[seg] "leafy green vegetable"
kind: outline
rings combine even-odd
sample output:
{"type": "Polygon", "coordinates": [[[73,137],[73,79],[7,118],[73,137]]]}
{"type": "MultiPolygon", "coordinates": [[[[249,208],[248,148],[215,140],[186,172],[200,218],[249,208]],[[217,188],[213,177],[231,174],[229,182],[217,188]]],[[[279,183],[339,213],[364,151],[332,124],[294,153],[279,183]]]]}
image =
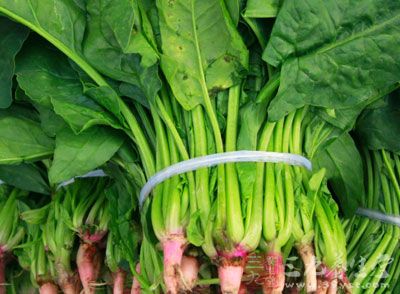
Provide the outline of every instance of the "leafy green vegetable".
{"type": "Polygon", "coordinates": [[[399,153],[400,151],[400,144],[399,140],[400,132],[400,101],[399,97],[400,93],[399,91],[395,91],[388,96],[367,108],[361,115],[357,121],[356,130],[359,140],[367,147],[372,150],[383,149],[399,153]]]}
{"type": "Polygon", "coordinates": [[[245,18],[246,17],[253,18],[269,18],[276,17],[277,14],[283,0],[248,0],[247,3],[246,9],[244,13],[245,18]]]}
{"type": "Polygon", "coordinates": [[[247,67],[248,53],[238,34],[229,20],[229,16],[223,4],[216,0],[196,1],[181,0],[173,1],[157,0],[160,16],[160,25],[162,41],[161,67],[177,99],[184,108],[188,110],[193,109],[196,105],[204,103],[205,95],[212,94],[238,83],[247,67]]]}
{"type": "Polygon", "coordinates": [[[352,138],[346,133],[336,139],[326,148],[317,153],[313,160],[314,168],[318,169],[325,168],[327,172],[327,176],[334,192],[339,198],[340,204],[343,211],[346,216],[351,216],[360,205],[365,195],[362,159],[352,138]]]}
{"type": "Polygon", "coordinates": [[[65,129],[59,132],[56,137],[56,147],[54,153],[54,159],[51,167],[49,171],[49,178],[51,183],[58,183],[62,181],[67,180],[77,175],[82,175],[103,164],[111,158],[123,143],[124,138],[121,134],[114,132],[107,128],[103,127],[92,127],[76,136],[71,130],[65,129]]]}
{"type": "Polygon", "coordinates": [[[272,33],[270,41],[264,53],[264,59],[274,66],[281,66],[281,83],[278,94],[269,108],[270,120],[274,121],[293,110],[306,105],[338,109],[357,105],[369,99],[376,92],[399,81],[400,66],[398,57],[400,53],[399,45],[400,5],[398,1],[361,1],[355,5],[351,2],[345,1],[327,1],[309,0],[307,1],[284,1],[272,33]]]}
{"type": "Polygon", "coordinates": [[[50,189],[48,184],[44,177],[39,168],[34,165],[30,164],[20,164],[18,165],[0,165],[0,179],[4,181],[8,184],[16,187],[23,190],[27,191],[31,191],[44,194],[50,194],[50,189]]]}
{"type": "Polygon", "coordinates": [[[54,145],[53,139],[49,138],[43,131],[40,124],[37,120],[34,113],[32,118],[27,116],[33,114],[30,112],[27,113],[24,109],[13,107],[6,110],[0,110],[0,131],[1,135],[0,144],[0,164],[14,164],[26,161],[33,161],[42,159],[53,155],[54,145]]]}
{"type": "Polygon", "coordinates": [[[0,16],[0,86],[0,108],[6,108],[10,106],[12,101],[12,79],[14,74],[15,64],[14,59],[28,35],[28,30],[24,27],[5,18],[0,16]]]}

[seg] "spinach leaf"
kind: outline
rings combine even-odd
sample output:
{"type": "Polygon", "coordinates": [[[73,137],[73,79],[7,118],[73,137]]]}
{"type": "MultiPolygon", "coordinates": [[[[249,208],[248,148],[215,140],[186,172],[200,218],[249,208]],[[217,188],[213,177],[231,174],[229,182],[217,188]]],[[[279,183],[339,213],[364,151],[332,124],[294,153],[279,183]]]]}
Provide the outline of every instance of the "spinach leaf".
{"type": "Polygon", "coordinates": [[[36,161],[50,156],[53,154],[54,144],[53,140],[47,136],[41,128],[40,122],[37,119],[37,115],[29,113],[29,111],[16,107],[12,107],[8,109],[0,111],[0,164],[11,164],[20,163],[26,161],[36,161]]]}
{"type": "Polygon", "coordinates": [[[19,51],[28,35],[28,30],[22,26],[9,20],[5,18],[0,16],[0,108],[6,108],[10,106],[12,101],[12,81],[14,74],[14,70],[15,66],[14,61],[16,55],[19,51]]]}
{"type": "Polygon", "coordinates": [[[44,178],[38,167],[32,164],[20,164],[18,165],[0,165],[0,179],[4,181],[8,184],[13,186],[27,191],[31,191],[43,194],[50,194],[50,189],[47,182],[44,178]]]}
{"type": "Polygon", "coordinates": [[[189,110],[203,102],[203,96],[208,95],[207,91],[212,95],[239,82],[247,67],[248,53],[246,48],[231,21],[223,3],[217,0],[178,0],[174,1],[160,0],[157,2],[159,14],[162,45],[161,67],[177,99],[185,109],[189,110]]]}
{"type": "Polygon", "coordinates": [[[400,91],[397,90],[376,103],[364,111],[359,118],[356,125],[356,130],[357,136],[362,144],[369,149],[375,150],[379,149],[383,149],[395,152],[400,153],[400,95],[400,91]]]}
{"type": "Polygon", "coordinates": [[[24,50],[17,60],[17,80],[20,86],[36,105],[40,105],[43,108],[54,108],[54,112],[64,119],[75,132],[78,133],[94,125],[101,124],[111,126],[115,128],[121,128],[117,119],[94,101],[83,93],[84,89],[81,81],[76,71],[72,69],[66,57],[53,50],[43,48],[39,42],[39,45],[34,45],[24,50]]]}
{"type": "Polygon", "coordinates": [[[76,176],[84,174],[98,167],[108,161],[120,147],[124,141],[124,137],[118,133],[107,128],[99,126],[95,126],[77,135],[71,130],[66,128],[57,133],[56,140],[56,147],[54,153],[54,159],[49,171],[49,178],[51,183],[58,183],[76,176]]]}
{"type": "Polygon", "coordinates": [[[276,17],[276,16],[281,5],[283,1],[284,0],[248,0],[247,3],[246,9],[244,13],[245,18],[246,17],[253,18],[271,18],[276,17]]]}
{"type": "Polygon", "coordinates": [[[264,53],[264,59],[274,66],[282,66],[281,73],[281,85],[276,98],[271,104],[269,111],[271,120],[276,120],[295,109],[307,105],[311,105],[319,107],[340,109],[357,105],[369,99],[375,92],[394,84],[399,80],[400,68],[400,2],[383,0],[371,1],[363,0],[356,3],[344,0],[330,0],[322,2],[318,0],[296,1],[290,0],[284,2],[272,32],[270,41],[264,53]]]}
{"type": "Polygon", "coordinates": [[[83,46],[85,58],[97,69],[104,74],[116,80],[131,84],[136,87],[136,94],[149,99],[154,99],[161,86],[158,76],[158,66],[157,68],[158,54],[156,51],[154,38],[149,23],[144,29],[140,22],[143,18],[146,25],[146,14],[144,13],[139,1],[121,0],[109,0],[105,1],[93,0],[88,0],[87,9],[89,16],[86,35],[83,46]]]}
{"type": "Polygon", "coordinates": [[[354,141],[348,133],[344,133],[335,140],[326,148],[320,149],[313,158],[313,169],[317,170],[321,168],[326,168],[327,173],[327,177],[332,188],[335,193],[339,198],[341,208],[346,216],[351,216],[362,202],[362,199],[365,198],[365,191],[362,160],[354,141]]]}

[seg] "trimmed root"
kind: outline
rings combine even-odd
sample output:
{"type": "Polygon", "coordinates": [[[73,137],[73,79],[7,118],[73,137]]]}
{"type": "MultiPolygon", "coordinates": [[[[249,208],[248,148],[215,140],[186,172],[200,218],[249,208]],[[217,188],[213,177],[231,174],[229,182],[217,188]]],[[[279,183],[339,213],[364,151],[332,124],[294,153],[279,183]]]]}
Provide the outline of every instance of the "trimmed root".
{"type": "Polygon", "coordinates": [[[56,267],[58,276],[58,284],[64,294],[79,294],[80,292],[81,287],[79,279],[77,274],[75,273],[68,273],[56,267]]]}
{"type": "Polygon", "coordinates": [[[335,278],[331,281],[330,282],[329,287],[327,293],[328,294],[336,294],[338,289],[338,280],[339,279],[335,278]]]}
{"type": "Polygon", "coordinates": [[[263,294],[278,294],[283,292],[285,284],[285,272],[284,267],[282,253],[272,252],[267,253],[264,266],[266,271],[266,275],[265,280],[263,286],[263,294]]]}
{"type": "Polygon", "coordinates": [[[100,272],[101,264],[101,257],[96,245],[86,243],[82,243],[79,247],[77,255],[77,262],[78,270],[80,278],[83,288],[85,294],[91,294],[95,293],[95,288],[94,290],[93,284],[95,284],[100,272]]]}
{"type": "Polygon", "coordinates": [[[316,294],[327,294],[327,292],[329,288],[329,281],[322,277],[318,277],[317,280],[317,289],[316,294]]]}
{"type": "Polygon", "coordinates": [[[352,292],[352,286],[349,280],[348,280],[347,276],[345,272],[342,272],[341,276],[339,281],[342,286],[343,286],[343,289],[346,294],[351,294],[352,292]]]}
{"type": "Polygon", "coordinates": [[[313,246],[309,244],[305,244],[297,247],[298,252],[303,262],[305,269],[305,288],[307,293],[312,293],[316,291],[317,289],[316,265],[316,260],[313,246]]]}
{"type": "Polygon", "coordinates": [[[113,294],[123,294],[124,292],[124,286],[127,273],[122,269],[118,269],[116,273],[115,274],[113,284],[113,294]]]}
{"type": "Polygon", "coordinates": [[[164,240],[162,242],[164,257],[164,282],[166,287],[167,293],[174,294],[178,293],[180,277],[182,257],[186,246],[186,240],[182,234],[174,234],[170,235],[164,240]]]}
{"type": "Polygon", "coordinates": [[[58,287],[52,282],[46,282],[41,285],[39,290],[40,294],[57,294],[59,291],[58,287]]]}
{"type": "Polygon", "coordinates": [[[196,258],[192,256],[184,256],[182,257],[181,266],[181,271],[179,287],[179,291],[191,291],[195,286],[197,282],[199,269],[199,264],[196,258]]]}
{"type": "Polygon", "coordinates": [[[220,254],[219,259],[218,274],[220,282],[221,292],[225,294],[238,293],[241,287],[241,282],[245,266],[247,262],[247,252],[242,249],[238,248],[232,253],[224,253],[220,254]]]}
{"type": "Polygon", "coordinates": [[[3,253],[2,252],[1,247],[0,249],[0,294],[6,294],[5,277],[5,258],[3,253]]]}
{"type": "MultiPolygon", "coordinates": [[[[131,290],[131,294],[140,294],[141,292],[141,287],[139,282],[135,276],[134,276],[131,290]]],[[[140,273],[141,269],[140,268],[140,264],[139,262],[136,266],[136,272],[139,273],[140,273]]]]}

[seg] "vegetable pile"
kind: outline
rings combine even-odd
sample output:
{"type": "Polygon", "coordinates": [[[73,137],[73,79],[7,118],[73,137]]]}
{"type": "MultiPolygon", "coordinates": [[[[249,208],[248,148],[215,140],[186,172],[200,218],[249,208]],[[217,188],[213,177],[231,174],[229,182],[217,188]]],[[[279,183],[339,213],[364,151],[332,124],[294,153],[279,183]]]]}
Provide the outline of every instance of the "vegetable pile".
{"type": "Polygon", "coordinates": [[[392,223],[356,214],[359,208],[399,217],[400,201],[400,2],[395,0],[325,1],[227,0],[0,0],[0,178],[3,182],[0,186],[0,293],[82,293],[272,293],[396,293],[400,291],[400,228],[392,223]],[[140,190],[150,178],[171,165],[197,157],[240,150],[287,153],[304,156],[312,162],[312,170],[284,163],[243,162],[221,164],[176,175],[157,185],[143,204],[139,202],[140,190]]]}

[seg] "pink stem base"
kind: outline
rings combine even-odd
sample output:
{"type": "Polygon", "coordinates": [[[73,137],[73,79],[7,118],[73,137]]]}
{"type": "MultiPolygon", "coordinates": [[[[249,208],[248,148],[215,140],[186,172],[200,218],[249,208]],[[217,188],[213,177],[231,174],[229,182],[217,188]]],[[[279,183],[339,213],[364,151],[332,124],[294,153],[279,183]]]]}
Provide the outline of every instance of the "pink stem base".
{"type": "Polygon", "coordinates": [[[51,282],[46,282],[41,285],[39,291],[40,294],[57,294],[59,291],[57,285],[51,282]]]}
{"type": "Polygon", "coordinates": [[[167,293],[174,294],[178,293],[180,277],[180,270],[182,259],[183,253],[185,249],[186,245],[186,240],[182,234],[172,234],[165,238],[162,242],[164,257],[164,281],[167,291],[167,293]]]}
{"type": "Polygon", "coordinates": [[[101,266],[101,257],[96,246],[96,245],[86,243],[82,243],[79,247],[77,255],[77,263],[79,275],[85,294],[94,294],[95,292],[93,285],[96,281],[99,275],[101,266]]]}
{"type": "Polygon", "coordinates": [[[264,267],[266,272],[266,275],[263,286],[263,294],[278,294],[283,292],[285,284],[285,275],[283,259],[281,253],[275,252],[270,252],[266,254],[264,267]]]}
{"type": "MultiPolygon", "coordinates": [[[[131,291],[130,293],[133,294],[140,294],[141,292],[141,286],[139,282],[135,276],[133,279],[133,281],[131,291]]],[[[140,273],[141,269],[140,270],[140,266],[139,262],[136,266],[136,272],[139,273],[140,273]]]]}
{"type": "Polygon", "coordinates": [[[219,259],[218,274],[220,281],[221,292],[226,294],[231,293],[239,293],[241,287],[241,283],[245,266],[246,266],[248,253],[245,249],[239,247],[233,252],[223,252],[219,253],[219,259]]]}
{"type": "Polygon", "coordinates": [[[115,274],[113,284],[113,294],[123,294],[124,292],[124,287],[126,276],[126,272],[122,269],[118,269],[116,273],[115,274]]]}

